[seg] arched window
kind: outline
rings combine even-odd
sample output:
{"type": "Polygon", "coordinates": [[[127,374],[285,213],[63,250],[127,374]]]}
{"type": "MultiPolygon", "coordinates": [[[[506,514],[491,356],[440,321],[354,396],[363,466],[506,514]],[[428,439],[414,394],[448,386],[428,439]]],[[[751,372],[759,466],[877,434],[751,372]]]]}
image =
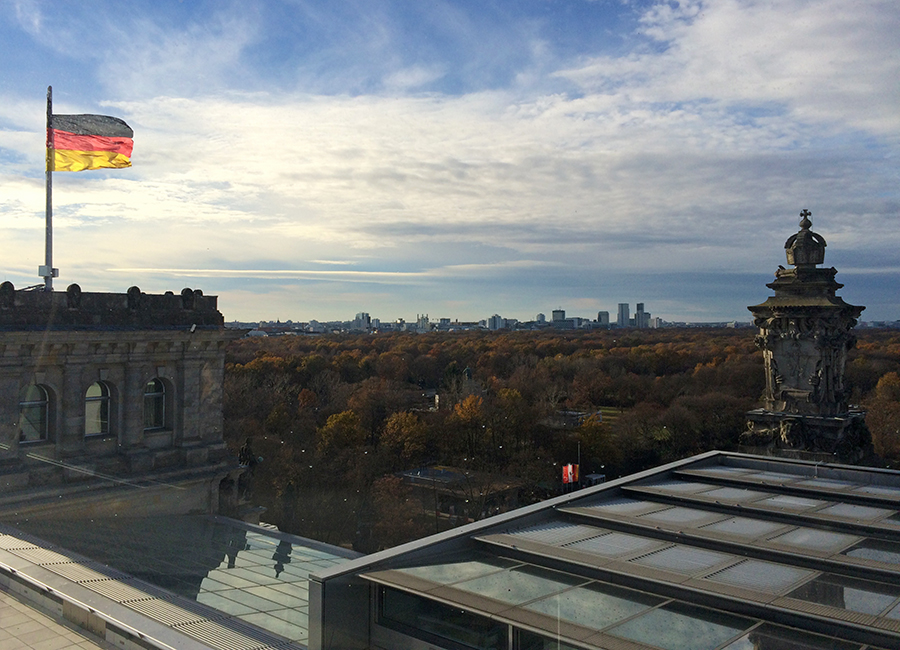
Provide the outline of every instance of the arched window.
{"type": "Polygon", "coordinates": [[[104,435],[110,433],[110,390],[104,382],[96,382],[89,387],[85,396],[85,436],[104,435]]]}
{"type": "Polygon", "coordinates": [[[144,394],[144,430],[160,429],[165,427],[165,387],[162,381],[156,378],[151,380],[146,384],[144,394]]]}
{"type": "Polygon", "coordinates": [[[34,442],[48,439],[49,427],[49,400],[47,391],[41,385],[31,384],[25,390],[19,405],[19,442],[34,442]]]}

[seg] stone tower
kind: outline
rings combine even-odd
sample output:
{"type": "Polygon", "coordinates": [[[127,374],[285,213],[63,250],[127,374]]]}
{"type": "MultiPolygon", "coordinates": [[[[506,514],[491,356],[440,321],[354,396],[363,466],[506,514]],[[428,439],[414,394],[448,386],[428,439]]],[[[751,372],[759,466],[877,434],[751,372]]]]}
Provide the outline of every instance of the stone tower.
{"type": "Polygon", "coordinates": [[[835,281],[836,268],[822,268],[826,244],[824,238],[811,230],[810,212],[804,209],[801,213],[800,230],[785,242],[786,260],[793,268],[779,267],[775,274],[775,281],[766,285],[776,293],[760,305],[748,307],[759,330],[756,343],[764,355],[766,378],[763,408],[748,412],[748,429],[741,438],[745,450],[753,452],[792,456],[806,459],[850,463],[858,462],[871,453],[870,437],[864,422],[864,414],[848,405],[843,379],[847,353],[856,342],[851,331],[864,308],[846,303],[835,292],[843,286],[835,281]]]}

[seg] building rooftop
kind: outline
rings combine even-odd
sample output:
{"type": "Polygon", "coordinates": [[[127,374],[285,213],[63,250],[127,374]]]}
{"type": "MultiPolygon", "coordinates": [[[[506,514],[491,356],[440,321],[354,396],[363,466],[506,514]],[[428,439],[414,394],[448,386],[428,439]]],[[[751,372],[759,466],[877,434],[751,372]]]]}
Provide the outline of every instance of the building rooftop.
{"type": "Polygon", "coordinates": [[[265,528],[220,517],[186,516],[178,517],[95,519],[80,521],[49,520],[18,522],[16,527],[0,524],[0,584],[25,593],[28,599],[70,621],[98,617],[93,626],[106,638],[140,639],[143,643],[131,647],[214,649],[223,650],[304,647],[307,641],[308,575],[341,562],[358,554],[265,528]]]}
{"type": "Polygon", "coordinates": [[[407,647],[410,637],[440,648],[601,648],[612,650],[862,649],[900,647],[900,472],[713,452],[521,509],[320,572],[311,582],[311,648],[364,647],[407,647]],[[374,623],[369,629],[352,626],[357,617],[374,623]],[[343,613],[339,621],[331,612],[339,601],[343,613]]]}

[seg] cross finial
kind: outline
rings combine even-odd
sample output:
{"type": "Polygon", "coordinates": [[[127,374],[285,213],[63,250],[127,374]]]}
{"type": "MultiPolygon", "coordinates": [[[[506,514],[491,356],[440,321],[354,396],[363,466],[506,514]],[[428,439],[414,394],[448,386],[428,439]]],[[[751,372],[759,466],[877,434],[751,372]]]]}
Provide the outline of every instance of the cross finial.
{"type": "Polygon", "coordinates": [[[812,223],[809,218],[813,214],[809,210],[803,209],[800,214],[801,218],[800,224],[799,224],[802,229],[808,229],[811,227],[812,223]]]}

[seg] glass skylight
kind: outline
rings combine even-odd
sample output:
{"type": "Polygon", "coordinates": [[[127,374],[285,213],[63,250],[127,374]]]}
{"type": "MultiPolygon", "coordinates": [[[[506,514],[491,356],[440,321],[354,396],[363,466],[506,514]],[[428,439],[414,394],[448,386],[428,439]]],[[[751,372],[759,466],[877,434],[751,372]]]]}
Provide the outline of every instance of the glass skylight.
{"type": "Polygon", "coordinates": [[[555,593],[576,585],[586,583],[585,579],[571,575],[533,567],[521,567],[453,584],[454,588],[474,593],[486,597],[512,604],[522,604],[555,593]]]}
{"type": "Polygon", "coordinates": [[[672,604],[651,611],[636,617],[608,630],[607,633],[627,639],[667,650],[712,650],[750,628],[754,621],[744,618],[698,608],[689,608],[672,604]]]}
{"type": "Polygon", "coordinates": [[[844,552],[844,554],[851,557],[866,559],[880,562],[890,564],[900,565],[900,543],[883,540],[866,540],[856,546],[844,552]]]}
{"type": "Polygon", "coordinates": [[[792,483],[803,478],[802,476],[784,473],[763,471],[746,475],[746,478],[781,484],[784,483],[792,483]]]}
{"type": "Polygon", "coordinates": [[[820,513],[832,516],[857,520],[870,521],[892,514],[895,511],[886,509],[849,503],[839,503],[820,510],[820,513]]]}
{"type": "Polygon", "coordinates": [[[683,545],[677,545],[631,560],[632,562],[646,566],[687,574],[692,574],[698,571],[711,568],[734,557],[731,555],[683,545]]]}
{"type": "Polygon", "coordinates": [[[664,601],[660,598],[613,586],[594,583],[588,586],[573,589],[527,604],[525,608],[589,628],[600,630],[617,622],[646,610],[664,601]]]}
{"type": "Polygon", "coordinates": [[[659,541],[630,534],[614,532],[606,535],[585,540],[568,545],[567,548],[598,555],[605,557],[617,557],[636,553],[653,548],[660,545],[659,541]]]}
{"type": "Polygon", "coordinates": [[[767,496],[769,493],[742,488],[728,487],[721,487],[716,489],[703,493],[703,497],[741,502],[757,499],[767,496]]]}
{"type": "Polygon", "coordinates": [[[774,648],[796,650],[860,650],[860,645],[856,643],[845,642],[831,637],[822,636],[771,625],[763,625],[754,629],[734,642],[727,645],[721,650],[762,650],[768,648],[774,648]]]}
{"type": "Polygon", "coordinates": [[[625,498],[619,498],[605,501],[587,506],[588,508],[621,515],[628,515],[637,514],[660,508],[660,504],[648,501],[625,498]]]}
{"type": "Polygon", "coordinates": [[[650,488],[673,493],[696,493],[713,488],[714,486],[707,483],[683,481],[665,481],[661,482],[649,484],[640,487],[650,488]]]}
{"type": "Polygon", "coordinates": [[[803,527],[799,527],[784,534],[770,539],[774,543],[783,544],[826,552],[837,552],[854,543],[860,541],[860,537],[852,535],[803,527]]]}
{"type": "Polygon", "coordinates": [[[764,520],[745,517],[733,517],[728,519],[704,526],[701,530],[709,530],[752,538],[756,538],[776,531],[780,529],[784,528],[784,524],[777,523],[764,520]]]}
{"type": "Polygon", "coordinates": [[[873,615],[879,615],[900,599],[900,587],[871,581],[853,579],[831,574],[826,574],[801,586],[789,595],[790,597],[842,609],[873,615]]]}
{"type": "Polygon", "coordinates": [[[825,505],[827,502],[822,500],[788,495],[777,495],[754,504],[773,508],[799,512],[825,505]]]}
{"type": "Polygon", "coordinates": [[[553,545],[563,545],[586,538],[602,534],[607,531],[592,526],[554,522],[509,532],[508,534],[513,536],[520,537],[537,542],[553,545]]]}
{"type": "Polygon", "coordinates": [[[770,562],[755,560],[747,560],[707,577],[706,579],[731,585],[771,593],[779,593],[801,580],[809,578],[816,574],[813,571],[770,562]]]}
{"type": "Polygon", "coordinates": [[[449,584],[501,571],[515,565],[512,562],[498,558],[489,561],[483,560],[464,561],[405,568],[399,570],[405,573],[440,584],[449,584]]]}
{"type": "Polygon", "coordinates": [[[644,519],[659,522],[693,525],[699,525],[715,519],[721,518],[721,516],[707,511],[691,508],[677,506],[664,510],[640,515],[640,519],[644,519]]]}

